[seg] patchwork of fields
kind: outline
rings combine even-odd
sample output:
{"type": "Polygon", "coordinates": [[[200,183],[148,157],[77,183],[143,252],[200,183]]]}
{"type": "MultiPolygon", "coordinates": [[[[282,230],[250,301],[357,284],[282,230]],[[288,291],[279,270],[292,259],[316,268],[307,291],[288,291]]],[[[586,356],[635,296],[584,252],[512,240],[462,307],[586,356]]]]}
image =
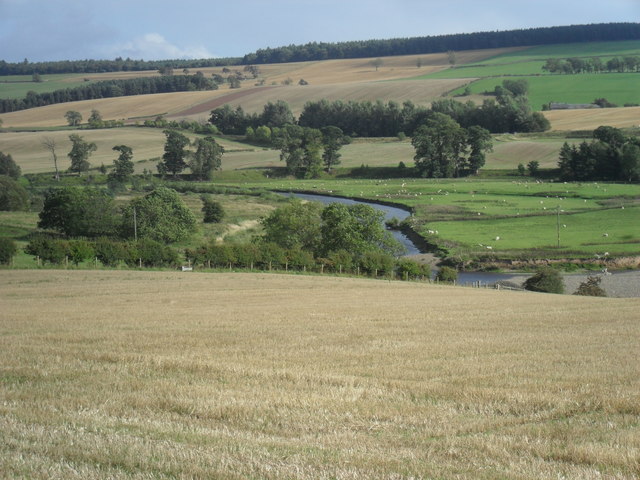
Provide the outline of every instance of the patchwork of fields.
{"type": "MultiPolygon", "coordinates": [[[[630,480],[640,478],[640,298],[595,298],[463,288],[424,283],[327,276],[97,269],[90,260],[64,271],[41,267],[22,250],[37,227],[38,212],[0,212],[0,237],[15,239],[20,250],[12,267],[0,268],[0,477],[7,478],[59,479],[202,478],[392,479],[447,478],[546,480],[562,478],[630,480]]],[[[238,189],[237,195],[213,193],[227,214],[222,224],[204,224],[200,192],[180,194],[200,225],[192,237],[172,246],[181,252],[211,240],[247,242],[262,232],[259,220],[285,200],[265,189],[299,190],[400,204],[413,209],[412,228],[461,264],[472,258],[489,262],[504,260],[603,261],[600,267],[640,268],[640,192],[639,185],[549,182],[515,174],[517,165],[537,161],[542,169],[555,169],[561,144],[584,140],[572,130],[592,130],[602,125],[640,127],[640,107],[544,112],[555,132],[539,135],[497,134],[485,168],[502,177],[434,180],[397,177],[413,165],[414,150],[408,138],[358,139],[343,147],[341,170],[316,180],[298,180],[282,175],[279,152],[223,137],[216,140],[226,149],[214,182],[191,183],[202,189],[238,189]],[[361,179],[350,170],[360,168],[376,175],[361,179]]],[[[409,101],[421,105],[471,89],[461,101],[483,102],[483,92],[514,76],[529,79],[531,104],[536,108],[549,101],[589,102],[600,96],[617,103],[640,103],[639,73],[588,75],[540,75],[545,58],[640,55],[640,41],[458,52],[454,69],[445,54],[383,58],[377,69],[371,59],[260,65],[259,79],[243,81],[242,88],[103,99],[50,106],[0,115],[0,151],[11,154],[25,174],[53,172],[53,161],[41,142],[47,136],[56,142],[60,170],[68,169],[69,134],[78,133],[98,147],[90,159],[93,168],[113,165],[116,144],[132,147],[136,173],[155,170],[166,140],[162,130],[133,126],[158,116],[206,122],[211,109],[227,103],[257,113],[269,101],[286,100],[296,116],[308,100],[409,101]],[[77,109],[86,120],[95,108],[105,120],[124,120],[128,127],[96,130],[66,128],[64,112],[77,109]]],[[[28,76],[0,82],[0,98],[20,98],[29,90],[49,91],[112,78],[159,75],[153,71],[43,77],[43,83],[31,83],[28,76]]],[[[70,184],[104,185],[105,177],[93,170],[90,175],[63,179],[70,184]]],[[[116,194],[117,206],[142,193],[142,188],[116,194]]],[[[222,68],[206,68],[204,75],[223,74],[222,68]]],[[[633,271],[623,278],[638,282],[633,271]]]]}

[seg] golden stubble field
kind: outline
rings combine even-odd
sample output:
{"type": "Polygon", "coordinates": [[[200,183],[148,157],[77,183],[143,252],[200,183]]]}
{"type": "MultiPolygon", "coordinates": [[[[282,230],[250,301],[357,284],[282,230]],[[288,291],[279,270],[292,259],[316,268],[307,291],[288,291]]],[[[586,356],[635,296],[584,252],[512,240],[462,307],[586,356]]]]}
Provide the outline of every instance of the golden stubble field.
{"type": "MultiPolygon", "coordinates": [[[[259,79],[243,81],[243,87],[239,91],[231,90],[226,85],[215,91],[171,93],[81,101],[54,105],[0,115],[5,127],[54,127],[67,124],[64,115],[68,110],[75,110],[81,113],[86,122],[94,108],[99,110],[105,120],[123,120],[127,122],[163,115],[174,118],[182,118],[181,112],[202,105],[206,106],[217,98],[233,94],[233,105],[241,105],[250,112],[261,111],[265,103],[280,99],[290,102],[294,111],[298,114],[307,99],[377,100],[382,99],[400,101],[411,99],[416,103],[428,103],[448,91],[457,88],[470,80],[440,80],[420,81],[418,86],[393,81],[388,85],[376,85],[376,83],[409,78],[443,69],[448,66],[446,53],[432,55],[384,57],[382,65],[377,69],[372,64],[373,59],[355,59],[261,65],[259,79]],[[265,89],[254,86],[261,78],[266,86],[281,86],[283,81],[289,79],[294,83],[290,87],[265,89]],[[301,78],[309,82],[308,88],[299,87],[297,83],[301,78]],[[419,57],[423,67],[415,66],[419,57]],[[236,98],[239,92],[248,98],[236,98]]],[[[479,61],[515,49],[496,49],[490,50],[459,52],[456,57],[460,63],[479,61]]],[[[93,81],[130,78],[138,76],[157,75],[157,72],[118,72],[114,73],[86,75],[93,81]]],[[[203,108],[200,112],[187,115],[190,119],[207,121],[211,108],[203,108]]],[[[208,76],[215,73],[225,77],[229,75],[220,67],[198,69],[208,76]]],[[[230,68],[242,71],[242,66],[230,68]]]]}
{"type": "Polygon", "coordinates": [[[376,280],[259,274],[105,271],[0,271],[0,470],[3,478],[317,478],[630,479],[640,476],[640,318],[639,299],[602,299],[482,290],[376,280]]]}

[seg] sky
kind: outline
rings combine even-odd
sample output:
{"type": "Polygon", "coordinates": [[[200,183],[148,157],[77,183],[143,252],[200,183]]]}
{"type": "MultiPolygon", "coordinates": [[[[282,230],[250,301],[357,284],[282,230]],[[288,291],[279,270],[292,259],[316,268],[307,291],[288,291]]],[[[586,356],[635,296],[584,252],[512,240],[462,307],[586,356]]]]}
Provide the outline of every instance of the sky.
{"type": "Polygon", "coordinates": [[[640,0],[306,0],[0,0],[0,59],[8,62],[94,59],[113,59],[117,57],[147,60],[236,57],[264,48],[312,42],[332,42],[409,37],[566,25],[618,22],[640,22],[640,0]]]}

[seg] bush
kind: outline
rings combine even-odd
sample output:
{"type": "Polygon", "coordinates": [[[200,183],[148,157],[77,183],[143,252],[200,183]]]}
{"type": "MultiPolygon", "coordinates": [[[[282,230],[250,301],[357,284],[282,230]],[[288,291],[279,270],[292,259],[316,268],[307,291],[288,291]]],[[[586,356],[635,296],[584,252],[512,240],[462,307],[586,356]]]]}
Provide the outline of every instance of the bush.
{"type": "Polygon", "coordinates": [[[252,268],[262,261],[262,257],[261,250],[259,246],[254,244],[249,243],[247,244],[238,244],[233,246],[233,249],[237,263],[240,267],[247,268],[252,268]]]}
{"type": "Polygon", "coordinates": [[[330,252],[327,256],[330,263],[334,267],[335,271],[347,272],[353,270],[354,260],[352,254],[344,249],[341,249],[336,251],[330,252]]]}
{"type": "Polygon", "coordinates": [[[590,296],[605,297],[607,296],[606,291],[599,286],[601,282],[602,278],[597,276],[588,276],[587,280],[581,283],[573,295],[590,296]]]}
{"type": "Polygon", "coordinates": [[[126,261],[129,266],[138,266],[141,264],[145,267],[175,267],[178,263],[178,254],[176,250],[157,241],[148,238],[144,238],[137,241],[127,244],[128,257],[126,261]]]}
{"type": "Polygon", "coordinates": [[[127,252],[123,243],[104,237],[96,240],[94,247],[94,254],[103,265],[107,267],[114,267],[121,261],[125,260],[127,256],[127,252]]]}
{"type": "Polygon", "coordinates": [[[223,219],[225,215],[224,208],[219,202],[214,200],[210,196],[203,195],[201,199],[203,203],[202,211],[204,214],[204,223],[220,223],[223,219]]]}
{"type": "Polygon", "coordinates": [[[0,264],[10,264],[12,259],[17,252],[17,248],[15,242],[11,239],[4,237],[0,237],[0,264]]]}
{"type": "Polygon", "coordinates": [[[115,233],[118,221],[118,215],[116,206],[112,197],[106,191],[90,188],[67,187],[56,189],[52,189],[46,192],[43,207],[39,215],[38,228],[49,229],[58,231],[69,237],[93,237],[108,236],[115,233]]]}
{"type": "Polygon", "coordinates": [[[523,285],[526,290],[539,292],[560,294],[564,293],[564,283],[560,272],[550,267],[542,267],[536,274],[525,281],[523,285]]]}
{"type": "Polygon", "coordinates": [[[286,254],[290,266],[294,268],[302,269],[311,268],[315,264],[315,260],[311,252],[302,249],[298,247],[294,247],[286,251],[288,252],[286,254]]]}
{"type": "Polygon", "coordinates": [[[184,203],[176,191],[165,187],[157,187],[144,197],[133,199],[123,211],[122,230],[125,237],[134,237],[134,212],[138,238],[148,238],[165,243],[173,243],[188,238],[194,231],[196,227],[196,219],[192,212],[184,203]]]}
{"type": "Polygon", "coordinates": [[[383,275],[393,270],[394,265],[394,260],[392,256],[378,251],[370,251],[364,253],[360,259],[359,263],[364,272],[374,276],[383,275]]]}
{"type": "Polygon", "coordinates": [[[274,243],[270,242],[264,243],[258,243],[261,253],[261,262],[265,268],[270,268],[268,269],[277,268],[280,266],[285,264],[287,260],[286,253],[285,249],[274,243]]]}
{"type": "Polygon", "coordinates": [[[443,266],[438,272],[436,276],[436,280],[440,282],[451,283],[456,282],[458,277],[458,273],[456,269],[448,266],[443,266]]]}
{"type": "Polygon", "coordinates": [[[69,246],[68,242],[50,237],[45,235],[38,235],[33,237],[25,248],[25,253],[38,257],[44,262],[48,262],[54,264],[61,264],[69,254],[69,246]]]}
{"type": "Polygon", "coordinates": [[[15,162],[10,154],[5,154],[2,152],[0,152],[0,175],[6,175],[16,180],[20,177],[21,173],[21,169],[15,162]]]}
{"type": "Polygon", "coordinates": [[[69,256],[71,261],[76,265],[84,261],[93,257],[94,255],[94,250],[93,246],[90,242],[83,240],[73,240],[69,242],[69,256]]]}
{"type": "Polygon", "coordinates": [[[5,175],[0,175],[0,211],[23,211],[28,209],[29,203],[29,197],[27,192],[22,185],[21,185],[12,178],[5,175]]]}
{"type": "Polygon", "coordinates": [[[396,271],[399,278],[403,279],[407,278],[408,279],[424,277],[429,278],[431,273],[430,265],[426,264],[422,264],[412,260],[403,258],[398,261],[396,267],[396,271]]]}

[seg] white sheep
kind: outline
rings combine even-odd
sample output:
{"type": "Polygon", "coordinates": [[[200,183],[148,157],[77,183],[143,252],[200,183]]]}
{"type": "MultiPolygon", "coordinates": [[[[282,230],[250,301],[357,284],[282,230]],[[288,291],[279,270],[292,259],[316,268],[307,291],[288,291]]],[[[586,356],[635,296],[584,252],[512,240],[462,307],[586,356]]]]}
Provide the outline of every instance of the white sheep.
{"type": "Polygon", "coordinates": [[[496,236],[495,239],[495,241],[499,241],[500,240],[500,236],[496,236]]]}

